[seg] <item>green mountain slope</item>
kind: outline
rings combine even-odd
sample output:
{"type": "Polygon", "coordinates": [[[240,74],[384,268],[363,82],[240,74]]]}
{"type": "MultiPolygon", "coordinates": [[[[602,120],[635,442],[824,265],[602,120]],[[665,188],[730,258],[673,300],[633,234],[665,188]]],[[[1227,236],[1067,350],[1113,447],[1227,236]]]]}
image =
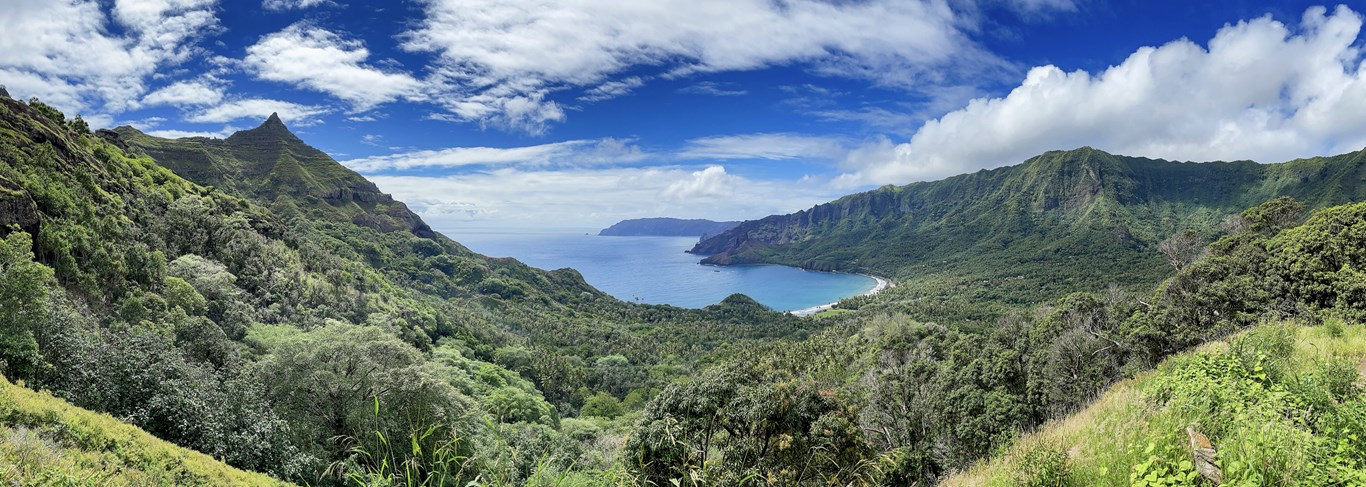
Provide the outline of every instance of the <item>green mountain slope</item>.
{"type": "Polygon", "coordinates": [[[7,485],[137,486],[148,485],[263,486],[286,484],[261,474],[241,471],[201,453],[179,447],[106,415],[78,408],[48,394],[35,392],[14,384],[0,377],[0,481],[7,485]]]}
{"type": "Polygon", "coordinates": [[[1045,153],[1018,165],[852,195],[793,214],[768,216],[700,242],[692,252],[711,255],[706,261],[717,264],[772,262],[818,269],[868,272],[898,278],[911,284],[904,289],[950,290],[971,300],[1030,304],[1079,290],[1099,290],[1112,283],[1128,286],[1157,282],[1170,270],[1156,249],[1157,243],[1178,231],[1193,230],[1206,240],[1217,234],[1224,218],[1279,195],[1291,195],[1314,209],[1366,199],[1366,152],[1272,164],[1241,162],[1185,163],[1113,155],[1089,148],[1045,153]]]}
{"type": "Polygon", "coordinates": [[[1288,323],[1264,325],[1227,342],[1214,342],[1164,361],[1157,369],[1118,383],[1084,410],[1045,425],[987,460],[940,483],[945,486],[1047,485],[1064,486],[1190,485],[1203,483],[1196,468],[1187,426],[1207,438],[1216,451],[1213,462],[1226,485],[1361,485],[1366,482],[1366,443],[1357,440],[1366,432],[1366,397],[1360,375],[1366,372],[1366,328],[1334,321],[1325,325],[1309,327],[1288,323]]]}
{"type": "Polygon", "coordinates": [[[168,140],[148,136],[131,127],[113,129],[129,147],[144,153],[181,176],[206,186],[212,186],[267,202],[283,202],[282,197],[318,218],[353,222],[383,231],[406,230],[422,237],[433,237],[435,233],[402,203],[383,193],[370,181],[339,164],[326,154],[304,143],[287,128],[275,113],[256,129],[237,132],[226,139],[192,138],[168,140]]]}
{"type": "Polygon", "coordinates": [[[758,343],[803,336],[824,325],[772,312],[739,295],[702,311],[622,303],[588,286],[573,270],[542,271],[509,259],[485,258],[438,234],[424,235],[422,221],[346,169],[301,143],[277,121],[229,140],[159,139],[125,130],[93,132],[45,104],[0,98],[0,276],[0,374],[44,390],[76,406],[108,414],[162,439],[284,480],[319,485],[340,484],[351,473],[382,479],[411,475],[382,470],[438,450],[455,456],[421,468],[420,475],[462,485],[472,480],[516,484],[538,475],[603,475],[620,465],[614,461],[631,419],[659,389],[709,358],[758,343]],[[205,177],[206,187],[169,170],[162,162],[205,177]],[[420,452],[392,449],[386,438],[420,446],[420,452]],[[391,217],[405,225],[376,225],[391,217]]]}

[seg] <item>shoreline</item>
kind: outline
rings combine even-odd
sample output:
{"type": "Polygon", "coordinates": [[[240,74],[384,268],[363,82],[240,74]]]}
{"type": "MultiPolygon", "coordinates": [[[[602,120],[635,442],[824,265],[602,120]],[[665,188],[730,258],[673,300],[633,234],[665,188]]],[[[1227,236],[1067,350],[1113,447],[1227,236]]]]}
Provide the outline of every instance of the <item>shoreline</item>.
{"type": "MultiPolygon", "coordinates": [[[[839,302],[838,301],[816,306],[786,312],[795,316],[801,317],[813,315],[833,308],[839,302]]],[[[871,296],[879,293],[891,286],[890,280],[881,277],[864,274],[859,274],[876,280],[876,285],[872,289],[856,296],[871,296]]]]}

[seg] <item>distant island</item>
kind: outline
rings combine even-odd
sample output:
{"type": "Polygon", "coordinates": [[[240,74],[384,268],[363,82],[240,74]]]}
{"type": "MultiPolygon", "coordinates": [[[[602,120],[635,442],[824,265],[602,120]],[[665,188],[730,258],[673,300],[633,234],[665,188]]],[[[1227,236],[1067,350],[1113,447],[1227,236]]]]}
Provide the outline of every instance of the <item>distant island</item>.
{"type": "Polygon", "coordinates": [[[600,231],[598,236],[693,236],[704,237],[718,234],[737,226],[742,222],[735,221],[719,222],[703,219],[650,218],[624,220],[600,231]]]}

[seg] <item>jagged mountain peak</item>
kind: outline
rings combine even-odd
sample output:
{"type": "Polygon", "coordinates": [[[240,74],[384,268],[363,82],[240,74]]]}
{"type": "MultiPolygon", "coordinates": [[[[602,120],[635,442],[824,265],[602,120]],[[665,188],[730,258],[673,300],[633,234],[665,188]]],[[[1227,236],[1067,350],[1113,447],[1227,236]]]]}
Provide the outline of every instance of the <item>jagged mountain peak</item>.
{"type": "Polygon", "coordinates": [[[227,140],[234,143],[256,143],[278,141],[304,143],[284,123],[277,112],[273,112],[263,123],[256,128],[237,132],[230,136],[227,140]]]}

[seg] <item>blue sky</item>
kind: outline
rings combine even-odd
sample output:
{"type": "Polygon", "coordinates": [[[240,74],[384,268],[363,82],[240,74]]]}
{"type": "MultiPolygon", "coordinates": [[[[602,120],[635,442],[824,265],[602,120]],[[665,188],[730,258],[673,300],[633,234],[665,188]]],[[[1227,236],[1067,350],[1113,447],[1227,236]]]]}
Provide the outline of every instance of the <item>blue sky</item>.
{"type": "Polygon", "coordinates": [[[426,0],[371,2],[352,0],[7,0],[0,20],[0,80],[16,98],[38,97],[97,126],[132,125],[157,136],[223,136],[256,125],[277,110],[297,134],[406,202],[440,230],[468,227],[601,227],[623,218],[654,216],[749,219],[801,209],[853,192],[1014,164],[1042,151],[1088,145],[1118,153],[1183,160],[1248,159],[1269,162],[1366,148],[1366,71],[1362,71],[1362,7],[1295,2],[1034,0],[535,0],[426,0]]]}

